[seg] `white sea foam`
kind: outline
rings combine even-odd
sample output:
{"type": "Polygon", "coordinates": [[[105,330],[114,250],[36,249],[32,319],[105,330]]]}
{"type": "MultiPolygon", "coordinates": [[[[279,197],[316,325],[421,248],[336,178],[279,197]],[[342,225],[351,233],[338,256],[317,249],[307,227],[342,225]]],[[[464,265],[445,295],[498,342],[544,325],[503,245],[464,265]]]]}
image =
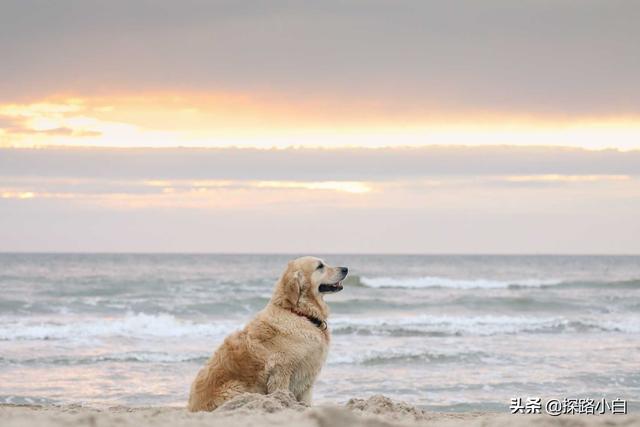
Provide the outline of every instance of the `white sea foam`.
{"type": "Polygon", "coordinates": [[[630,333],[640,333],[640,318],[637,316],[625,316],[624,318],[613,320],[606,320],[602,321],[600,325],[604,330],[608,330],[612,331],[630,333]]]}
{"type": "Polygon", "coordinates": [[[600,321],[589,319],[568,319],[564,317],[539,317],[496,315],[472,316],[461,316],[429,315],[423,314],[405,317],[348,318],[344,317],[334,319],[330,322],[335,333],[358,333],[395,335],[400,334],[453,335],[487,335],[546,332],[581,331],[593,330],[634,333],[640,331],[640,319],[636,317],[623,319],[611,319],[600,321]]]}
{"type": "Polygon", "coordinates": [[[0,323],[0,340],[84,339],[89,338],[121,337],[136,338],[167,338],[189,336],[210,336],[217,337],[226,334],[239,327],[239,323],[225,322],[197,323],[186,320],[182,320],[167,314],[151,315],[140,313],[114,318],[70,318],[66,319],[60,318],[54,321],[23,319],[15,319],[0,323]]]}
{"type": "Polygon", "coordinates": [[[560,317],[537,317],[484,315],[486,316],[453,316],[421,314],[407,317],[367,318],[342,318],[334,319],[331,323],[336,330],[345,329],[366,329],[374,331],[379,330],[394,330],[403,329],[408,331],[413,330],[427,332],[440,332],[450,334],[461,333],[479,335],[492,335],[498,333],[513,333],[525,330],[531,330],[547,328],[563,324],[566,320],[560,317]]]}
{"type": "Polygon", "coordinates": [[[107,362],[112,361],[135,362],[169,363],[173,363],[197,361],[202,359],[206,359],[209,355],[208,353],[196,353],[192,352],[188,353],[174,353],[174,354],[162,352],[148,352],[141,351],[137,352],[134,352],[107,354],[87,358],[87,362],[107,362]]]}
{"type": "Polygon", "coordinates": [[[484,357],[487,357],[485,353],[478,351],[450,352],[436,351],[427,351],[422,349],[402,348],[387,348],[380,350],[366,350],[358,352],[353,352],[349,346],[342,346],[338,345],[337,348],[333,348],[329,355],[328,364],[356,364],[373,365],[397,362],[401,363],[410,362],[445,362],[471,360],[479,360],[484,357]]]}
{"type": "Polygon", "coordinates": [[[92,355],[86,355],[62,354],[40,357],[35,357],[13,358],[7,359],[0,357],[0,363],[8,364],[29,365],[79,365],[110,362],[174,363],[191,362],[201,362],[207,359],[210,353],[204,352],[198,352],[174,353],[147,351],[131,351],[133,352],[113,353],[107,353],[92,355]]]}
{"type": "Polygon", "coordinates": [[[360,283],[365,286],[375,288],[430,288],[432,287],[464,289],[482,288],[486,289],[507,288],[510,286],[537,287],[553,285],[561,283],[561,281],[553,279],[525,279],[503,280],[477,279],[453,279],[444,277],[430,276],[424,276],[422,277],[360,277],[360,283]]]}
{"type": "MultiPolygon", "coordinates": [[[[551,332],[600,330],[605,331],[635,333],[640,332],[640,321],[637,317],[620,319],[616,318],[600,319],[596,322],[592,319],[570,319],[560,316],[537,317],[501,315],[459,316],[418,314],[420,315],[388,317],[333,317],[329,322],[333,331],[338,334],[359,333],[373,334],[480,335],[513,334],[523,332],[551,332]]],[[[242,327],[241,323],[230,321],[215,321],[201,323],[180,319],[168,314],[155,315],[141,314],[131,314],[118,318],[94,318],[88,319],[76,318],[58,319],[54,321],[38,321],[30,319],[12,320],[0,323],[0,340],[8,341],[21,340],[54,340],[83,341],[116,337],[135,339],[201,338],[206,337],[221,339],[229,333],[242,327]]]]}

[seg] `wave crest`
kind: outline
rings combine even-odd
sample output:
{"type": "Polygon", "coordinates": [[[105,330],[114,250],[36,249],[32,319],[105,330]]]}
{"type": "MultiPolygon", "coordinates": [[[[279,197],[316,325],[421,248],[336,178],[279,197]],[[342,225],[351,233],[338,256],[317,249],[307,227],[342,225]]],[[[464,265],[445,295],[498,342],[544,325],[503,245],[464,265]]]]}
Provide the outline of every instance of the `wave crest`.
{"type": "Polygon", "coordinates": [[[355,285],[373,288],[404,288],[408,289],[433,288],[471,289],[542,288],[550,287],[571,288],[596,288],[600,287],[611,288],[633,289],[640,288],[640,279],[633,279],[613,281],[581,281],[577,280],[569,281],[554,279],[545,279],[529,278],[506,280],[482,279],[456,279],[434,276],[412,277],[356,277],[352,279],[355,285]]]}
{"type": "Polygon", "coordinates": [[[444,353],[427,351],[411,350],[390,349],[381,351],[370,351],[363,353],[351,353],[340,355],[329,355],[329,364],[357,364],[367,366],[371,366],[387,364],[430,363],[480,362],[483,358],[491,357],[487,353],[479,351],[474,351],[454,353],[444,353]]]}
{"type": "Polygon", "coordinates": [[[518,316],[449,316],[420,315],[407,318],[392,318],[338,319],[332,323],[333,327],[333,333],[340,334],[403,336],[431,336],[436,337],[470,335],[482,336],[497,335],[511,335],[521,333],[552,333],[575,332],[589,332],[594,331],[635,333],[640,332],[640,323],[637,318],[628,318],[622,321],[608,320],[599,322],[587,320],[570,320],[563,317],[548,317],[547,318],[518,316]]]}
{"type": "Polygon", "coordinates": [[[186,320],[180,320],[169,314],[152,315],[141,313],[116,318],[106,319],[94,318],[86,320],[80,318],[65,322],[23,320],[11,321],[0,325],[0,340],[56,340],[65,339],[70,340],[92,338],[121,337],[144,339],[149,338],[172,338],[188,336],[216,337],[227,334],[240,326],[236,323],[226,322],[206,323],[196,323],[186,320]]]}

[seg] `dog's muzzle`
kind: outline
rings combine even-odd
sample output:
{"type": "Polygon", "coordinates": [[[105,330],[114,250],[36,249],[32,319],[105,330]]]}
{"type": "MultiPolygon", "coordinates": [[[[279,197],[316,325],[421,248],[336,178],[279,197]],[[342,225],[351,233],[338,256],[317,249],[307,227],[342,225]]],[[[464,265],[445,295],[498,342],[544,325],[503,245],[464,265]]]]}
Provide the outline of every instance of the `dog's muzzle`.
{"type": "Polygon", "coordinates": [[[341,277],[338,281],[333,283],[329,283],[321,284],[318,289],[320,293],[333,293],[341,291],[343,288],[342,282],[346,277],[348,273],[348,268],[344,267],[339,267],[341,277]]]}
{"type": "Polygon", "coordinates": [[[319,287],[319,292],[324,293],[333,293],[341,291],[343,288],[342,281],[338,281],[338,282],[331,284],[321,284],[319,287]]]}

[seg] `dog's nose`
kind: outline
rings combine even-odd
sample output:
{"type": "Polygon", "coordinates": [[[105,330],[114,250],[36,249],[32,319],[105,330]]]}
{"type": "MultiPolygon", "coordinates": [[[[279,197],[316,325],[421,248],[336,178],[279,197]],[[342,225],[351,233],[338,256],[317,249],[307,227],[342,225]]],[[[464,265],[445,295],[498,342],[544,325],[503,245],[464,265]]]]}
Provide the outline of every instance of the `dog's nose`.
{"type": "Polygon", "coordinates": [[[348,268],[346,267],[340,267],[340,271],[346,276],[348,273],[348,268]]]}

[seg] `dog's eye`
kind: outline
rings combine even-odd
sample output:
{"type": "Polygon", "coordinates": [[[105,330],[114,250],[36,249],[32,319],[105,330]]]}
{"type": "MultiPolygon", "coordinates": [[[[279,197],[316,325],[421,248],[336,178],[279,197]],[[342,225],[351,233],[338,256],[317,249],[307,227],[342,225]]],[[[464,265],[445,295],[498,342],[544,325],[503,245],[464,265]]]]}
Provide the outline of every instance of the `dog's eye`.
{"type": "Polygon", "coordinates": [[[324,268],[324,264],[322,263],[320,263],[317,268],[316,270],[318,270],[324,268]]]}

